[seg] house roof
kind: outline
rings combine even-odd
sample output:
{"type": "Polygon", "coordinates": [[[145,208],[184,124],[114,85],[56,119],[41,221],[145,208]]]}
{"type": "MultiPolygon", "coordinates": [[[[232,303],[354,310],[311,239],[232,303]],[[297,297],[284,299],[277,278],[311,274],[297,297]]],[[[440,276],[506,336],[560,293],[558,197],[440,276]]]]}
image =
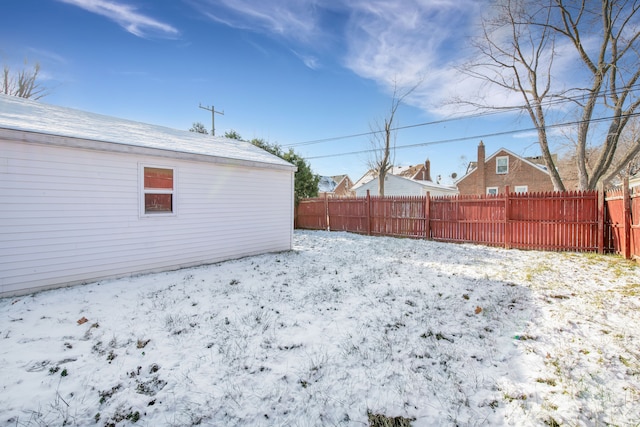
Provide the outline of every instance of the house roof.
{"type": "Polygon", "coordinates": [[[350,182],[350,179],[348,175],[336,175],[331,177],[338,186],[343,180],[348,179],[350,182]]]}
{"type": "MultiPolygon", "coordinates": [[[[283,169],[296,169],[292,164],[255,146],[248,142],[184,131],[107,116],[33,101],[12,96],[0,95],[0,130],[26,132],[36,135],[59,137],[65,137],[67,145],[112,151],[161,150],[163,156],[171,157],[204,158],[217,159],[221,163],[237,163],[283,169]],[[97,145],[90,142],[108,143],[97,145]]],[[[51,138],[43,137],[41,143],[57,143],[51,138]]],[[[4,136],[10,135],[5,131],[4,136]]]]}
{"type": "MultiPolygon", "coordinates": [[[[425,165],[420,164],[412,166],[394,166],[389,170],[388,175],[401,176],[409,179],[413,179],[413,178],[421,167],[425,165]]],[[[355,189],[377,178],[376,171],[372,169],[370,169],[359,179],[354,183],[352,189],[355,189]]]]}
{"type": "MultiPolygon", "coordinates": [[[[390,174],[386,176],[390,179],[394,179],[407,181],[411,185],[418,186],[424,188],[428,190],[434,190],[446,192],[456,193],[459,191],[455,188],[435,183],[431,181],[417,180],[398,175],[390,174]]],[[[377,177],[367,182],[362,184],[361,187],[365,186],[370,187],[374,185],[378,178],[377,177]]]]}
{"type": "Polygon", "coordinates": [[[394,175],[396,175],[411,179],[415,179],[416,174],[424,167],[424,164],[419,164],[417,165],[416,165],[405,167],[397,173],[394,175]]]}
{"type": "Polygon", "coordinates": [[[337,185],[333,177],[325,176],[321,176],[318,183],[318,188],[319,192],[325,192],[330,193],[334,191],[337,185]]]}
{"type": "Polygon", "coordinates": [[[318,186],[319,192],[323,192],[330,193],[335,192],[336,188],[345,180],[351,180],[347,175],[335,175],[333,176],[320,176],[318,186]]]}

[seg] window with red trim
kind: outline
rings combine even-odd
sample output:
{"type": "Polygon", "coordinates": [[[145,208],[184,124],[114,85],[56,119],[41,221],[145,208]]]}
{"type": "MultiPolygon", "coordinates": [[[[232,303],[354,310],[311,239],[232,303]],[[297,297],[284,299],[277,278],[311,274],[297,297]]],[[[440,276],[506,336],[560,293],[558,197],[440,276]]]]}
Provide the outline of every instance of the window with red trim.
{"type": "Polygon", "coordinates": [[[174,169],[170,168],[148,167],[144,167],[143,170],[144,214],[174,213],[174,169]]]}

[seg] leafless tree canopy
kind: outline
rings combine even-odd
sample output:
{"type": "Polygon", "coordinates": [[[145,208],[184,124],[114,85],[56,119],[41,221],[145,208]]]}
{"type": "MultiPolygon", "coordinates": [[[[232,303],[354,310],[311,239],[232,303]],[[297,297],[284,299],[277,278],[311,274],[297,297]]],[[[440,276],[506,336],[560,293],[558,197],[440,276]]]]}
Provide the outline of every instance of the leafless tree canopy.
{"type": "Polygon", "coordinates": [[[47,95],[46,90],[37,79],[40,71],[40,66],[37,62],[32,69],[25,69],[14,72],[7,66],[3,66],[3,72],[1,81],[0,92],[6,95],[8,95],[37,100],[47,95]]]}
{"type": "Polygon", "coordinates": [[[368,162],[369,169],[374,171],[374,173],[378,178],[378,196],[384,196],[385,192],[385,178],[393,166],[396,141],[396,113],[399,106],[403,103],[404,99],[412,93],[420,84],[419,83],[409,89],[403,90],[399,89],[396,82],[394,85],[394,90],[390,109],[388,113],[381,122],[379,121],[371,126],[372,135],[370,141],[373,149],[371,157],[368,162]]]}
{"type": "MultiPolygon", "coordinates": [[[[620,144],[620,139],[631,118],[635,116],[640,105],[640,98],[637,94],[640,75],[640,0],[499,0],[491,15],[484,18],[482,35],[475,43],[478,54],[475,60],[465,65],[462,71],[483,81],[488,87],[505,94],[506,98],[515,95],[523,102],[522,107],[537,129],[538,141],[555,189],[564,190],[564,184],[553,160],[549,146],[549,126],[569,117],[577,123],[570,132],[574,135],[577,185],[581,189],[591,189],[615,176],[640,152],[640,139],[636,138],[630,143],[620,144]],[[590,161],[588,154],[595,148],[595,160],[590,161]]],[[[509,106],[466,100],[465,103],[484,109],[501,109],[509,106]]]]}

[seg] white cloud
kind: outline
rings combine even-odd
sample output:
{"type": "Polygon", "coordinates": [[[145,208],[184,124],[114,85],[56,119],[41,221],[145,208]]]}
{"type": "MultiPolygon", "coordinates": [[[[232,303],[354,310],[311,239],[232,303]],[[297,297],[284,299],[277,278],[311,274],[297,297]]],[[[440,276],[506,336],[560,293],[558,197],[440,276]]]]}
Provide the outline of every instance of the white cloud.
{"type": "Polygon", "coordinates": [[[207,17],[215,21],[231,27],[268,34],[274,34],[289,39],[309,43],[318,30],[315,14],[316,10],[315,1],[273,0],[268,2],[252,0],[190,0],[191,4],[207,17]]]}
{"type": "Polygon", "coordinates": [[[171,25],[161,22],[138,12],[134,6],[129,5],[108,0],[59,0],[59,1],[79,7],[93,13],[109,18],[117,23],[130,33],[139,37],[147,37],[151,35],[155,35],[165,37],[174,37],[178,35],[179,31],[171,25]]]}
{"type": "MultiPolygon", "coordinates": [[[[328,45],[334,54],[342,55],[343,64],[357,74],[365,78],[372,79],[387,88],[395,79],[401,85],[412,85],[423,76],[446,75],[449,63],[443,61],[455,56],[447,48],[456,49],[452,44],[466,33],[460,26],[468,23],[480,6],[476,0],[414,0],[399,2],[391,2],[384,0],[350,0],[338,3],[330,0],[275,0],[268,2],[260,0],[189,0],[202,14],[217,22],[232,27],[276,36],[303,46],[306,51],[313,47],[319,51],[326,50],[328,45]]],[[[294,53],[309,67],[316,68],[318,63],[315,56],[294,53]]]]}
{"type": "Polygon", "coordinates": [[[352,2],[352,14],[347,31],[348,54],[345,60],[345,65],[359,75],[374,80],[389,90],[395,81],[401,86],[412,86],[422,80],[420,86],[407,101],[421,108],[443,114],[441,104],[460,90],[467,90],[467,86],[478,84],[465,79],[455,70],[455,66],[465,57],[468,38],[475,33],[475,18],[479,13],[480,1],[454,1],[414,0],[400,4],[395,2],[359,0],[352,2]]]}
{"type": "MultiPolygon", "coordinates": [[[[311,69],[319,68],[317,54],[329,52],[338,56],[344,66],[361,77],[375,81],[382,89],[391,93],[395,84],[407,88],[423,82],[406,101],[410,104],[434,114],[443,116],[460,115],[475,110],[452,102],[455,98],[475,99],[489,105],[522,105],[520,93],[499,89],[460,72],[459,67],[475,55],[470,42],[479,34],[482,14],[488,12],[489,2],[474,0],[405,0],[398,2],[383,0],[346,0],[342,2],[327,0],[274,0],[267,2],[260,0],[187,0],[209,18],[229,26],[281,38],[292,45],[291,51],[311,69]]],[[[557,58],[554,70],[562,75],[576,58],[568,53],[557,58]]]]}
{"type": "Polygon", "coordinates": [[[304,65],[313,70],[317,69],[320,67],[320,63],[317,57],[310,55],[306,54],[302,54],[294,50],[291,51],[304,63],[304,65]]]}
{"type": "Polygon", "coordinates": [[[29,48],[28,50],[35,55],[36,58],[43,59],[56,63],[63,64],[67,64],[67,59],[61,55],[53,51],[40,49],[36,48],[29,48]]]}

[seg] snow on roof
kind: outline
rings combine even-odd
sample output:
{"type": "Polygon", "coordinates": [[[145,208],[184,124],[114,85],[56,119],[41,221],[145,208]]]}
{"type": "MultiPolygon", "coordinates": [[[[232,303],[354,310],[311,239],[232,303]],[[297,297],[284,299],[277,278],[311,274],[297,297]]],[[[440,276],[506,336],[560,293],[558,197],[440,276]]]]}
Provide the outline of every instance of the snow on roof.
{"type": "MultiPolygon", "coordinates": [[[[422,165],[415,165],[413,166],[394,166],[389,170],[388,174],[396,176],[404,176],[412,180],[412,176],[405,176],[406,173],[410,171],[413,167],[414,169],[422,165]]],[[[377,177],[376,171],[370,169],[352,186],[352,189],[356,189],[369,182],[373,180],[377,177]]]]}
{"type": "Polygon", "coordinates": [[[319,192],[333,192],[335,189],[337,184],[336,183],[333,178],[334,177],[325,176],[321,176],[318,185],[319,192]]]}
{"type": "MultiPolygon", "coordinates": [[[[404,180],[416,185],[420,186],[426,189],[430,189],[435,190],[446,192],[457,193],[458,191],[456,187],[449,186],[436,183],[429,181],[421,180],[417,180],[405,177],[400,175],[388,174],[387,177],[391,179],[404,180]]],[[[378,178],[377,177],[373,179],[362,184],[360,187],[372,183],[377,183],[378,178]]]]}
{"type": "Polygon", "coordinates": [[[122,119],[64,107],[56,106],[0,94],[0,129],[5,129],[103,142],[183,153],[267,164],[295,168],[292,164],[255,146],[249,142],[217,137],[122,119]]]}

